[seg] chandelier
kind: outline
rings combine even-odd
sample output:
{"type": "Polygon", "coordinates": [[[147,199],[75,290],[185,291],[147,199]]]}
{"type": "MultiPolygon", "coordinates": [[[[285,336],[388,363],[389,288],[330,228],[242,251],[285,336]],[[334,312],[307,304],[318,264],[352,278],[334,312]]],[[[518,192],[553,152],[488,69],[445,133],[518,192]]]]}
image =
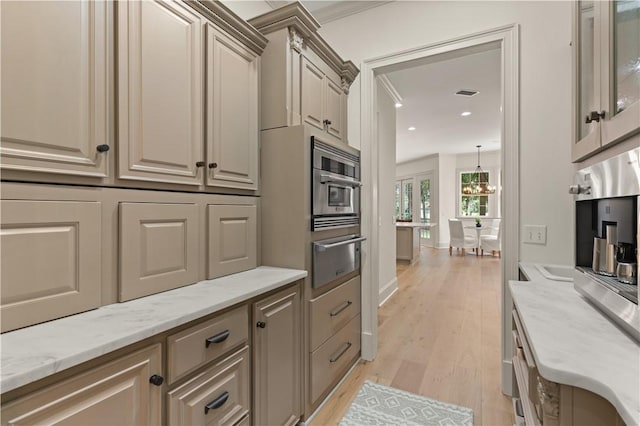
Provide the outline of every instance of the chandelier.
{"type": "Polygon", "coordinates": [[[489,185],[488,178],[488,173],[483,171],[480,165],[480,151],[481,145],[477,145],[478,155],[478,164],[472,177],[472,180],[462,188],[462,193],[466,195],[485,195],[494,194],[496,190],[496,186],[489,185]]]}

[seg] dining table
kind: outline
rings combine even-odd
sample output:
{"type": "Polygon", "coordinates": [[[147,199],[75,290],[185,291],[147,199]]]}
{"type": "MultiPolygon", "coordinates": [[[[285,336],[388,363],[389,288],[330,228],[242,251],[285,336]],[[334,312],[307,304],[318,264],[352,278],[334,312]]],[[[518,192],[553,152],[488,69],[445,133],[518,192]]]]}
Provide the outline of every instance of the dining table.
{"type": "Polygon", "coordinates": [[[479,226],[471,225],[467,225],[469,226],[464,226],[465,229],[474,229],[476,232],[477,237],[476,246],[476,256],[478,256],[480,252],[481,246],[481,234],[483,230],[490,229],[490,227],[488,226],[483,225],[479,226]]]}

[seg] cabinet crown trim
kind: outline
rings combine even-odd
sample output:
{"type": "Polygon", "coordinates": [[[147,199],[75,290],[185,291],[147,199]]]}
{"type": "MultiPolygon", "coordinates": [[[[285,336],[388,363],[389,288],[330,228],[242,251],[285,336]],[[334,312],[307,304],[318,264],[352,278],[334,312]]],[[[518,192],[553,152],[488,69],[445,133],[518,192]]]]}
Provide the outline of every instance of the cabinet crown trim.
{"type": "Polygon", "coordinates": [[[186,3],[199,12],[218,26],[237,38],[250,49],[259,55],[262,54],[268,42],[261,32],[239,17],[219,1],[209,0],[187,0],[186,3]]]}
{"type": "Polygon", "coordinates": [[[303,5],[299,2],[294,2],[251,19],[247,21],[265,35],[282,29],[286,29],[291,33],[303,36],[304,44],[310,48],[337,73],[344,81],[348,89],[359,73],[357,66],[351,61],[344,61],[328,44],[317,32],[320,27],[319,23],[303,5]]]}

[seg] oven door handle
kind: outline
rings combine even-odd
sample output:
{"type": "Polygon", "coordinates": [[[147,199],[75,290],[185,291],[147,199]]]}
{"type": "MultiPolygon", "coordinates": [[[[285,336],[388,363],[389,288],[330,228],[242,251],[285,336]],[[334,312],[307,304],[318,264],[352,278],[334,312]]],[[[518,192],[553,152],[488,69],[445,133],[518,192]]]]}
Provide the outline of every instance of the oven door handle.
{"type": "Polygon", "coordinates": [[[324,251],[324,250],[332,248],[350,244],[358,242],[365,241],[367,237],[356,237],[358,238],[354,238],[346,240],[328,244],[314,242],[314,244],[318,249],[320,251],[324,251]]]}
{"type": "Polygon", "coordinates": [[[336,183],[345,185],[353,187],[361,187],[362,183],[359,181],[338,178],[328,175],[324,174],[320,174],[320,183],[324,184],[327,183],[336,183]]]}

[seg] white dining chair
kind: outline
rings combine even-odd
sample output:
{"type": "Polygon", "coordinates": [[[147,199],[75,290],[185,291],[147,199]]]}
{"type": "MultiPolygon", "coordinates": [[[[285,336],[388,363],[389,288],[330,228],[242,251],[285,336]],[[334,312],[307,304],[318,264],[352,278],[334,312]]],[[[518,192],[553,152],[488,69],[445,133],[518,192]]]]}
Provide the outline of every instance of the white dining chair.
{"type": "Polygon", "coordinates": [[[477,245],[477,241],[475,237],[467,235],[465,235],[462,222],[457,219],[449,219],[449,228],[450,236],[449,253],[451,257],[453,247],[460,248],[462,249],[462,254],[465,255],[465,250],[469,248],[475,249],[477,245]]]}
{"type": "Polygon", "coordinates": [[[492,257],[497,252],[499,259],[501,256],[501,239],[502,223],[501,219],[498,225],[498,231],[496,235],[482,235],[480,238],[481,254],[484,255],[484,250],[491,251],[492,257]]]}

